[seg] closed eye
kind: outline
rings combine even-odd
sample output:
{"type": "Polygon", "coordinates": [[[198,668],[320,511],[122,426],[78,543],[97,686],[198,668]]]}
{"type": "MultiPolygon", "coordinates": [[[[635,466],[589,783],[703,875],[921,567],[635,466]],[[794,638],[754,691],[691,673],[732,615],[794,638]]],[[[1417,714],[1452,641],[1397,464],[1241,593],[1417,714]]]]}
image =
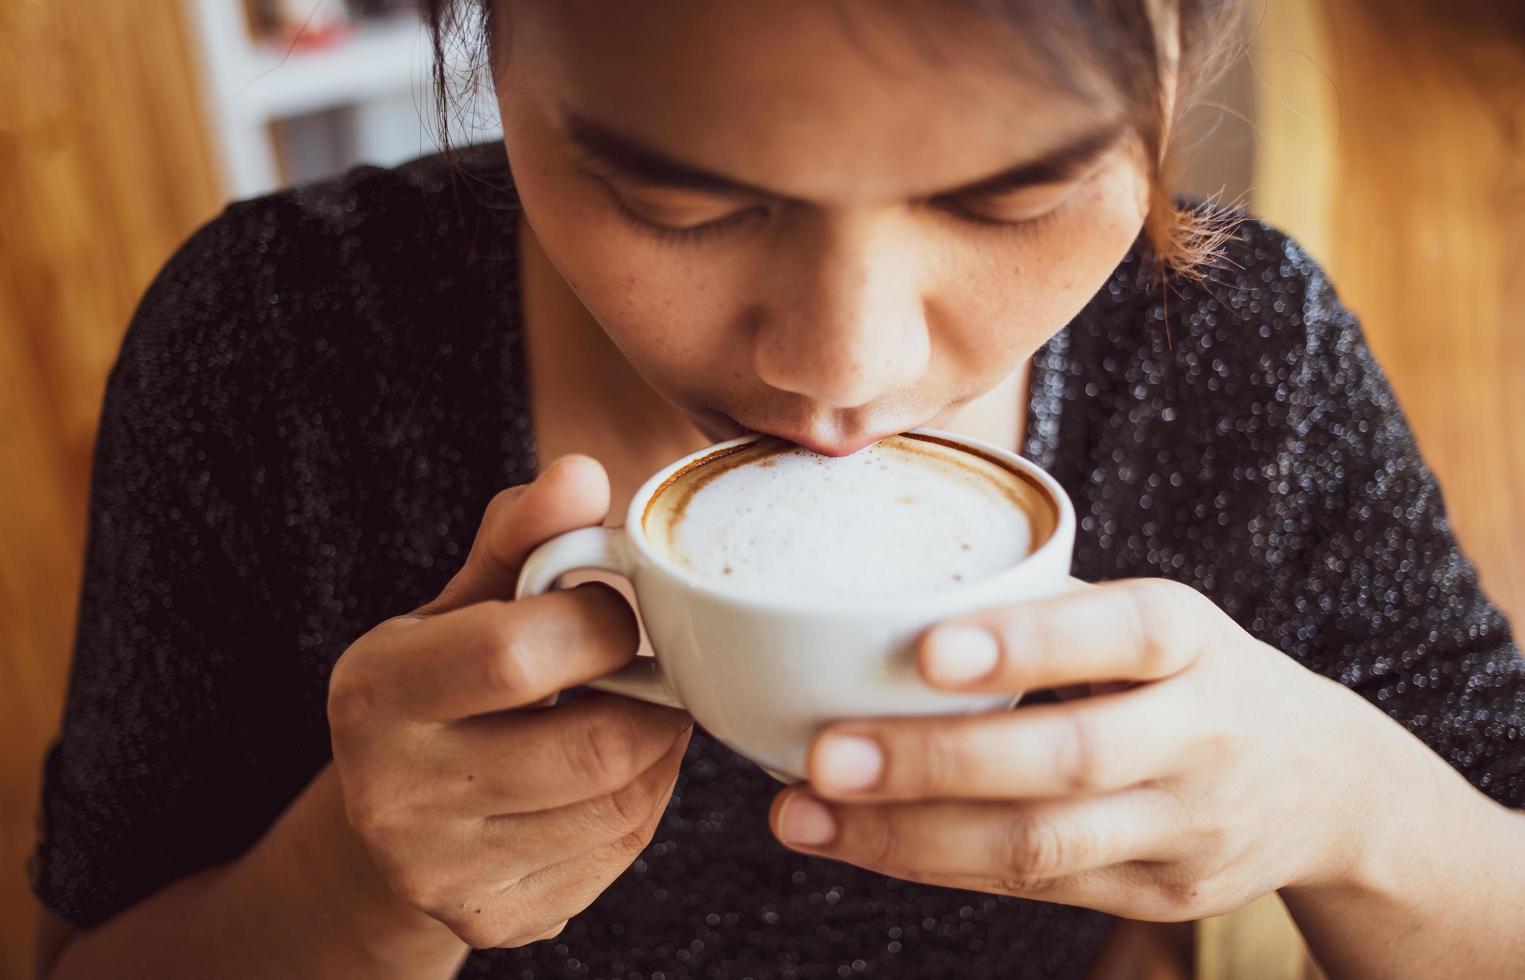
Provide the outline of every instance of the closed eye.
{"type": "Polygon", "coordinates": [[[1070,179],[1010,189],[995,188],[945,194],[931,199],[929,204],[953,216],[972,223],[995,226],[1012,226],[1029,225],[1054,215],[1100,172],[1100,167],[1070,179]]]}
{"type": "Polygon", "coordinates": [[[676,225],[654,220],[634,209],[616,196],[616,206],[624,218],[641,230],[662,239],[672,241],[694,241],[726,233],[752,221],[766,216],[766,209],[758,207],[741,208],[701,222],[676,225]]]}
{"type": "Polygon", "coordinates": [[[768,208],[746,194],[650,184],[627,176],[595,157],[579,160],[581,172],[600,186],[623,218],[641,230],[667,240],[694,240],[726,231],[752,218],[766,215],[768,208]]]}

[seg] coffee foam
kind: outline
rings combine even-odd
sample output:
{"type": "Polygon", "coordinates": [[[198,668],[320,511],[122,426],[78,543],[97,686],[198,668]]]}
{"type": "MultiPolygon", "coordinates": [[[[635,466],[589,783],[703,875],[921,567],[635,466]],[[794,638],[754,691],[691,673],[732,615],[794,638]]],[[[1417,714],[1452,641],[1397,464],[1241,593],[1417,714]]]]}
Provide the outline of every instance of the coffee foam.
{"type": "Polygon", "coordinates": [[[654,548],[693,574],[726,591],[755,597],[856,599],[922,595],[990,577],[1017,564],[1052,532],[1051,504],[1027,478],[977,454],[922,437],[896,435],[847,457],[831,458],[770,438],[691,467],[669,482],[647,508],[643,527],[654,548]]]}

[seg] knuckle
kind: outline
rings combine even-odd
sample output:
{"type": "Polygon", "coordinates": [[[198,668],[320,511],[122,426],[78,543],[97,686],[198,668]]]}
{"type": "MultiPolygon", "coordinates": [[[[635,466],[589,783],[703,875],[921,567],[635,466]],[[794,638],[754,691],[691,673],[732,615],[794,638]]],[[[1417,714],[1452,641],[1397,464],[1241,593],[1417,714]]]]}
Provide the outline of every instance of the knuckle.
{"type": "Polygon", "coordinates": [[[638,834],[650,818],[654,794],[646,781],[638,780],[624,786],[607,796],[608,806],[606,826],[623,838],[631,834],[638,834]]]}
{"type": "Polygon", "coordinates": [[[393,892],[406,904],[431,914],[441,906],[441,892],[438,880],[424,868],[413,866],[407,866],[392,871],[388,878],[388,882],[393,892]]]}
{"type": "Polygon", "coordinates": [[[1202,854],[1218,854],[1227,851],[1235,842],[1237,835],[1220,821],[1197,817],[1189,819],[1185,827],[1183,836],[1192,841],[1194,847],[1202,854]]]}
{"type": "Polygon", "coordinates": [[[649,845],[654,828],[650,830],[638,830],[627,833],[589,852],[587,859],[588,867],[596,874],[604,876],[611,880],[619,876],[649,845]]]}
{"type": "Polygon", "coordinates": [[[560,935],[567,925],[567,921],[547,922],[542,918],[520,922],[510,935],[501,935],[493,945],[500,948],[518,948],[542,941],[553,939],[560,935]]]}
{"type": "Polygon", "coordinates": [[[1196,912],[1198,892],[1190,883],[1182,882],[1166,884],[1160,888],[1161,905],[1166,916],[1173,921],[1185,921],[1197,918],[1196,912]]]}
{"type": "Polygon", "coordinates": [[[1089,713],[1077,710],[1066,713],[1070,723],[1070,730],[1063,744],[1061,769],[1070,790],[1077,792],[1093,792],[1108,788],[1110,783],[1109,767],[1111,755],[1104,730],[1089,713]]]}
{"type": "Polygon", "coordinates": [[[564,919],[556,923],[552,924],[549,928],[535,936],[531,941],[540,941],[555,938],[563,932],[568,924],[568,920],[564,919]]]}
{"type": "Polygon", "coordinates": [[[394,835],[401,823],[399,796],[383,786],[381,781],[362,775],[349,774],[346,780],[348,785],[344,801],[346,817],[352,828],[370,844],[383,844],[394,835]]]}
{"type": "Polygon", "coordinates": [[[353,829],[368,841],[380,836],[389,826],[388,807],[383,806],[375,794],[363,793],[357,795],[346,804],[348,821],[353,829]]]}
{"type": "Polygon", "coordinates": [[[494,495],[485,508],[480,528],[485,531],[496,527],[513,513],[516,503],[524,494],[526,486],[514,486],[500,491],[494,495]]]}
{"type": "Polygon", "coordinates": [[[897,829],[893,818],[880,814],[870,815],[866,810],[857,820],[858,826],[854,828],[851,837],[845,831],[840,834],[841,839],[854,839],[858,841],[869,867],[886,868],[897,868],[913,863],[904,860],[905,854],[902,836],[897,829]]]}
{"type": "Polygon", "coordinates": [[[469,916],[454,916],[444,923],[467,945],[478,950],[494,948],[504,944],[504,939],[500,925],[490,922],[481,922],[482,916],[473,914],[469,916]]]}
{"type": "Polygon", "coordinates": [[[614,842],[612,849],[616,858],[625,863],[633,860],[644,851],[649,844],[652,832],[643,828],[627,833],[614,842]]]}
{"type": "Polygon", "coordinates": [[[572,760],[574,771],[584,779],[597,785],[624,786],[635,774],[636,757],[634,747],[639,736],[636,726],[623,712],[609,711],[592,718],[581,727],[578,737],[572,742],[572,760]]]}
{"type": "Polygon", "coordinates": [[[1009,820],[1003,865],[1011,877],[1019,879],[1047,879],[1060,872],[1066,865],[1071,849],[1068,842],[1049,822],[1024,816],[1009,820]]]}
{"type": "Polygon", "coordinates": [[[377,714],[377,695],[375,687],[366,676],[366,671],[357,665],[354,655],[348,654],[339,659],[330,676],[326,709],[331,729],[346,730],[360,727],[377,714]]]}
{"type": "Polygon", "coordinates": [[[995,882],[997,890],[1011,895],[1023,897],[1037,897],[1052,891],[1062,882],[1061,878],[1049,878],[1021,875],[1007,875],[999,878],[995,882]]]}
{"type": "Polygon", "coordinates": [[[1212,882],[1194,874],[1180,873],[1163,878],[1156,883],[1162,912],[1171,920],[1180,921],[1199,919],[1214,914],[1218,911],[1211,900],[1214,890],[1212,882]]]}
{"type": "Polygon", "coordinates": [[[533,667],[533,651],[529,650],[523,638],[510,628],[493,632],[486,642],[480,681],[488,693],[507,698],[518,697],[533,693],[534,684],[533,667]]]}
{"type": "Polygon", "coordinates": [[[1181,640],[1178,627],[1182,585],[1165,580],[1147,579],[1130,583],[1127,590],[1129,615],[1128,628],[1140,671],[1149,677],[1164,676],[1174,672],[1181,655],[1181,640]]]}

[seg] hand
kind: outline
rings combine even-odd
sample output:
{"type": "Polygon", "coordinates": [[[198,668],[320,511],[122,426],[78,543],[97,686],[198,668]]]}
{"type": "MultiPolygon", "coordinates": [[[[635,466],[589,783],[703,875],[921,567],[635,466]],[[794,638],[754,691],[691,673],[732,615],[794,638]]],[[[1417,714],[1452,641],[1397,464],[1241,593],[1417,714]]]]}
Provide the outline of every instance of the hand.
{"type": "Polygon", "coordinates": [[[412,614],[381,623],[342,655],[331,677],[328,714],[347,819],[400,899],[436,918],[472,947],[516,946],[553,935],[598,895],[647,846],[670,795],[693,722],[684,712],[596,693],[562,706],[548,707],[559,690],[597,678],[625,664],[638,650],[638,629],[631,609],[613,589],[597,584],[510,602],[521,563],[539,543],[567,530],[600,523],[608,508],[609,486],[601,466],[586,457],[567,457],[546,470],[533,485],[506,490],[491,502],[463,567],[437,598],[412,614]]]}
{"type": "Polygon", "coordinates": [[[916,881],[1084,906],[1139,920],[1180,921],[1227,912],[1282,886],[1334,883],[1350,870],[1379,807],[1364,806],[1377,764],[1367,749],[1374,725],[1397,727],[1358,696],[1254,639],[1199,593],[1163,580],[1133,579],[960,618],[927,631],[918,648],[919,668],[927,683],[950,690],[1012,692],[1090,684],[1092,696],[994,714],[842,722],[825,727],[811,747],[808,785],[784,790],[769,815],[775,833],[793,848],[916,881]]]}

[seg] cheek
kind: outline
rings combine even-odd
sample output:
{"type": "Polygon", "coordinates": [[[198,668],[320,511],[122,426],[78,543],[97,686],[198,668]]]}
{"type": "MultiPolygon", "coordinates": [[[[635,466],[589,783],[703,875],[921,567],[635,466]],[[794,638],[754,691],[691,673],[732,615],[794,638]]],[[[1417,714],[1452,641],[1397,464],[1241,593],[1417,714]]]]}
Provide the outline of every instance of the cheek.
{"type": "Polygon", "coordinates": [[[731,284],[746,280],[722,262],[696,263],[677,250],[649,238],[620,215],[601,187],[578,171],[531,100],[518,100],[506,90],[501,100],[505,143],[514,167],[515,185],[527,218],[548,257],[590,313],[631,360],[644,367],[664,359],[690,361],[703,351],[723,348],[719,334],[730,328],[738,300],[731,284]]]}
{"type": "Polygon", "coordinates": [[[1064,205],[1052,221],[1036,226],[1031,232],[977,242],[957,253],[955,269],[944,270],[942,300],[931,305],[942,310],[952,353],[965,355],[970,363],[998,361],[1001,368],[1009,368],[1062,329],[1104,285],[1139,235],[1145,217],[1138,198],[1140,178],[1132,168],[1122,167],[1100,174],[1064,205]]]}

